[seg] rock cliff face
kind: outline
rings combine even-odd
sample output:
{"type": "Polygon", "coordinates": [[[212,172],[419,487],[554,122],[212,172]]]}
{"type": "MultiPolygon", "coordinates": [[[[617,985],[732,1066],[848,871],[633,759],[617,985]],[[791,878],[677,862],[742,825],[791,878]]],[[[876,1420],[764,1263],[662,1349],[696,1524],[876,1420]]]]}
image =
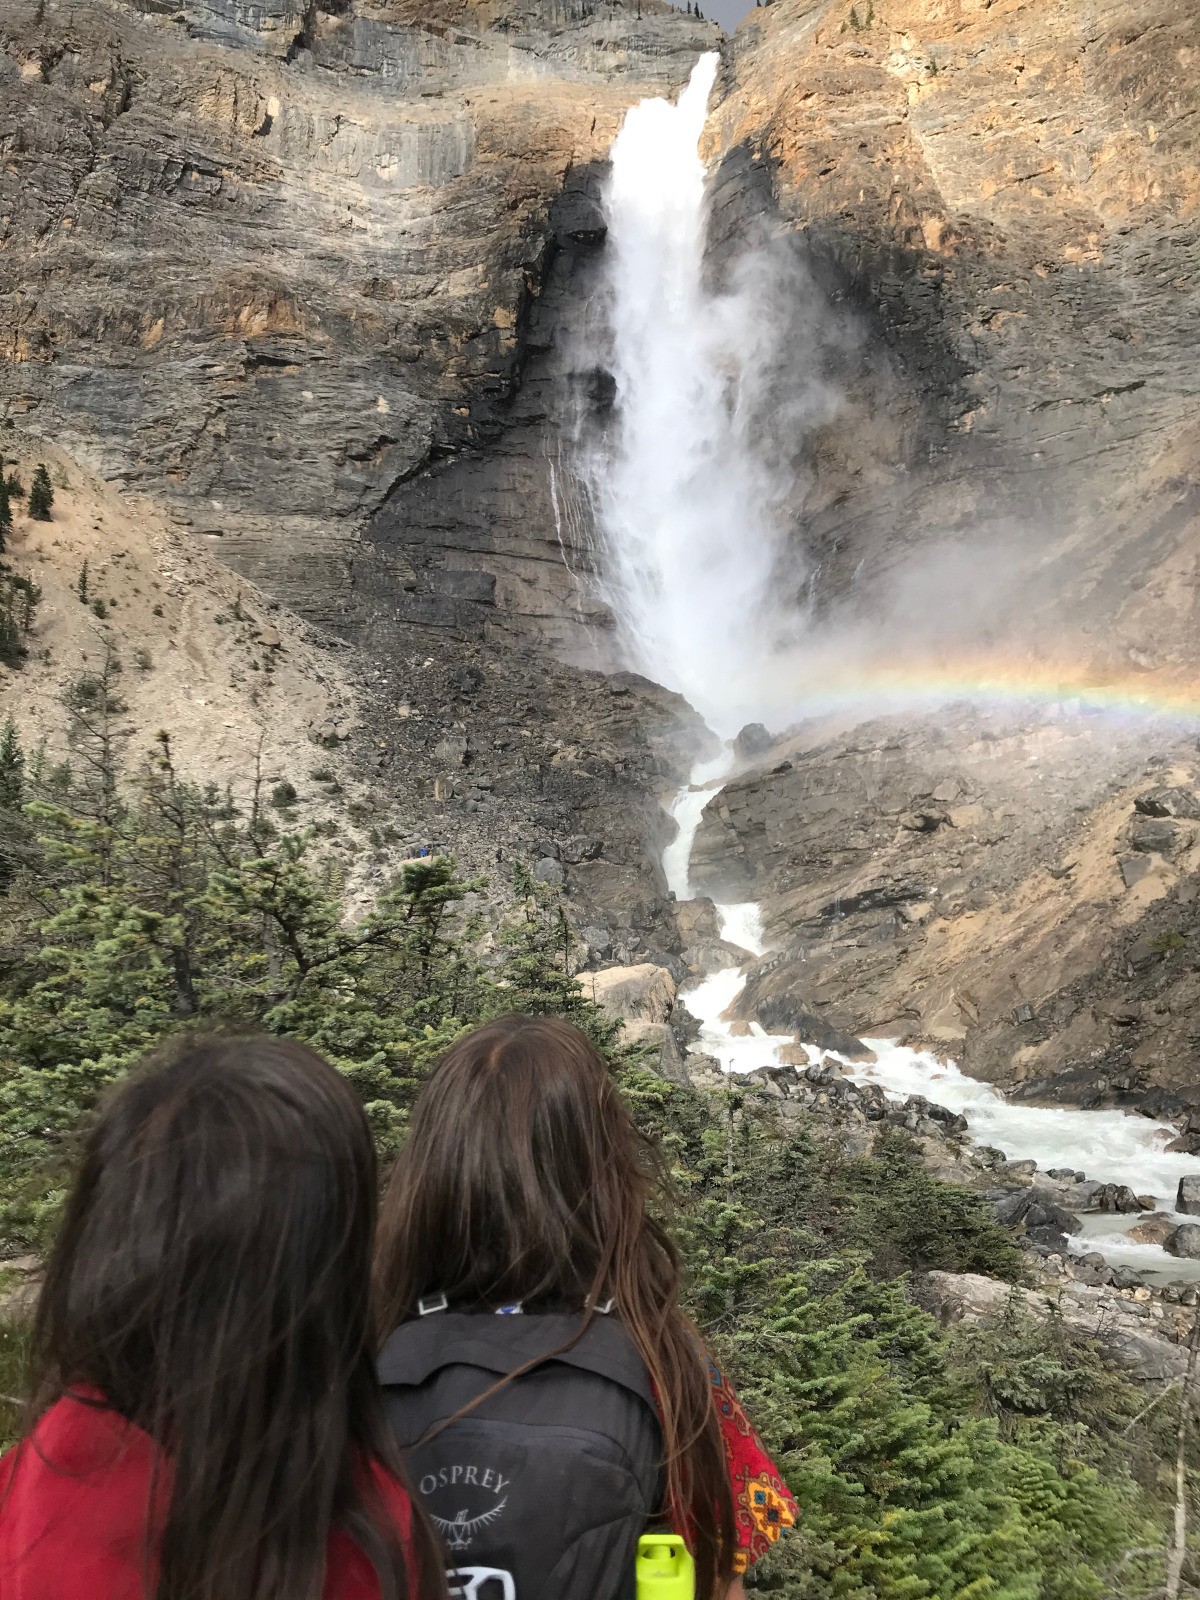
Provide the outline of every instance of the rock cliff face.
{"type": "Polygon", "coordinates": [[[111,477],[165,498],[197,532],[221,536],[224,558],[312,618],[385,644],[400,622],[482,636],[499,616],[505,633],[560,640],[580,625],[556,533],[544,458],[545,371],[571,305],[577,265],[603,235],[586,190],[626,106],[643,94],[676,87],[716,30],[655,0],[284,0],[185,0],[11,0],[0,17],[0,386],[6,409],[111,477]]]}
{"type": "MultiPolygon", "coordinates": [[[[739,30],[709,133],[718,262],[763,214],[823,287],[847,338],[818,358],[843,392],[836,415],[801,442],[806,468],[793,504],[795,549],[813,578],[812,633],[829,638],[835,671],[848,654],[921,663],[979,653],[1035,675],[1040,661],[1083,662],[1097,677],[1139,675],[1143,691],[1195,675],[1200,502],[1196,449],[1200,16],[1191,8],[1110,0],[1083,8],[1012,0],[902,0],[889,6],[774,0],[739,30]]],[[[1061,704],[1051,715],[946,710],[933,721],[892,717],[843,735],[812,730],[782,745],[709,807],[697,841],[695,881],[720,896],[763,898],[776,954],[760,962],[742,1000],[743,1014],[786,1031],[794,1014],[934,1043],[976,1072],[1041,1096],[1166,1108],[1195,1081],[1196,862],[1192,824],[1167,813],[1155,831],[1153,791],[1178,781],[1192,810],[1196,752],[1174,723],[1088,721],[1061,704]]]]}
{"type": "Polygon", "coordinates": [[[796,518],[823,609],[836,612],[855,578],[855,611],[893,612],[898,589],[913,608],[924,591],[906,579],[916,547],[940,546],[986,558],[973,595],[956,583],[957,616],[935,619],[940,641],[991,636],[1044,655],[1074,654],[1111,670],[1195,664],[1200,478],[1196,478],[1197,314],[1200,309],[1200,13],[1167,0],[1099,0],[1085,6],[1042,0],[897,0],[884,6],[840,0],[777,0],[754,12],[738,32],[710,133],[718,238],[737,233],[770,201],[776,230],[798,241],[820,280],[867,336],[836,355],[845,406],[807,445],[812,470],[796,518]]]}
{"type": "Polygon", "coordinates": [[[954,1057],[973,1075],[1013,1086],[1033,1099],[1128,1106],[1173,1115],[1200,1111],[1195,1085],[1196,1007],[1200,991],[1200,771],[1194,742],[1163,746],[1148,758],[1145,731],[1059,712],[1036,719],[959,708],[930,721],[879,721],[835,738],[782,740],[763,765],[731,781],[705,811],[693,855],[693,885],[722,899],[756,898],[763,904],[771,952],[754,964],[738,1013],[780,1033],[822,1025],[925,1044],[954,1057]]]}

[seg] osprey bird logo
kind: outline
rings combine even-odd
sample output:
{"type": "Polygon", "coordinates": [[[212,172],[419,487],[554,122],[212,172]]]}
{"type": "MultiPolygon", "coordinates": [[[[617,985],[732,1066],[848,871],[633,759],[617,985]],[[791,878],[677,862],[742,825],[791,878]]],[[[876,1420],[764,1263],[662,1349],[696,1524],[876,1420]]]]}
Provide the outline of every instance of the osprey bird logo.
{"type": "Polygon", "coordinates": [[[469,1517],[467,1509],[460,1510],[453,1519],[444,1519],[431,1514],[431,1519],[445,1538],[447,1546],[452,1551],[468,1549],[478,1531],[498,1520],[507,1503],[507,1496],[493,1508],[473,1518],[469,1517]]]}

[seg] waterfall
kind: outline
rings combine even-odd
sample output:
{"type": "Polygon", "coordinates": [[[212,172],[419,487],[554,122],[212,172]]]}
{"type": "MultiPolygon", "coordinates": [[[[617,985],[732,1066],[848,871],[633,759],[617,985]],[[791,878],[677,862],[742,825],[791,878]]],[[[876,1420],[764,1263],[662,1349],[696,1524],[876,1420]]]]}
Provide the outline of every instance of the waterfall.
{"type": "MultiPolygon", "coordinates": [[[[607,191],[607,302],[616,416],[610,435],[585,466],[599,535],[599,587],[614,617],[629,665],[681,693],[725,737],[772,705],[785,715],[789,699],[777,683],[795,640],[796,606],[783,579],[780,482],[774,481],[755,425],[780,354],[752,293],[712,290],[705,281],[705,170],[699,149],[719,58],[702,56],[677,104],[652,98],[631,109],[615,142],[607,191]]],[[[1179,1177],[1196,1171],[1196,1159],[1167,1150],[1173,1128],[1117,1112],[1071,1111],[1017,1105],[936,1057],[878,1038],[873,1064],[849,1067],[850,1075],[900,1101],[919,1091],[964,1114],[973,1138],[1054,1168],[1084,1162],[1089,1175],[1152,1191],[1156,1205],[1170,1211],[1179,1177]]],[[[696,1048],[733,1074],[772,1066],[792,1037],[770,1035],[757,1022],[735,1023],[729,1018],[750,968],[718,964],[681,991],[680,999],[699,1024],[696,1048]]],[[[669,808],[678,830],[662,857],[667,886],[680,900],[691,897],[690,856],[702,815],[735,765],[729,745],[715,760],[700,762],[669,808]]],[[[1119,1231],[1130,1219],[1107,1218],[1072,1244],[1172,1277],[1185,1270],[1158,1246],[1134,1245],[1119,1231]]],[[[753,961],[764,953],[763,921],[756,903],[717,905],[721,938],[753,961]]],[[[803,1045],[812,1064],[823,1062],[827,1052],[803,1045]]],[[[788,362],[804,359],[788,343],[788,362]]],[[[800,574],[790,573],[793,596],[800,574]]]]}
{"type": "Polygon", "coordinates": [[[611,151],[611,176],[605,193],[607,290],[616,419],[612,436],[590,465],[591,489],[598,522],[601,590],[614,615],[629,666],[682,693],[718,732],[731,735],[760,705],[780,631],[773,582],[781,533],[772,512],[772,482],[756,451],[753,392],[763,331],[750,294],[717,293],[704,285],[705,169],[698,150],[719,58],[712,52],[701,57],[676,105],[656,97],[631,108],[611,151]]]}

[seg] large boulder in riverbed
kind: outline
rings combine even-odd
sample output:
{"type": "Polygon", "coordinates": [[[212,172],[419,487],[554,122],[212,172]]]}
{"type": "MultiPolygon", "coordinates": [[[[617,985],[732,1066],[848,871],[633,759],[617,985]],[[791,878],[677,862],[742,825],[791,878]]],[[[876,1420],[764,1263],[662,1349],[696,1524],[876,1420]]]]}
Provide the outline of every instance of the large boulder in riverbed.
{"type": "Polygon", "coordinates": [[[775,1034],[792,1034],[798,1043],[810,1044],[821,1050],[831,1051],[850,1061],[871,1063],[876,1060],[875,1053],[856,1036],[807,1011],[799,997],[788,992],[766,996],[758,1005],[756,1019],[767,1032],[775,1034]]]}
{"type": "Polygon", "coordinates": [[[1189,1215],[1200,1215],[1200,1173],[1181,1178],[1178,1186],[1175,1211],[1189,1215]]]}
{"type": "Polygon", "coordinates": [[[682,945],[686,948],[719,943],[721,938],[720,923],[714,902],[705,896],[675,902],[674,914],[682,945]]]}
{"type": "Polygon", "coordinates": [[[1097,1181],[1085,1181],[1075,1187],[1072,1197],[1073,1202],[1082,1210],[1096,1212],[1127,1213],[1139,1212],[1143,1209],[1138,1198],[1128,1186],[1102,1183],[1097,1181]]]}
{"type": "Polygon", "coordinates": [[[1154,1212],[1128,1231],[1127,1238],[1136,1243],[1165,1246],[1167,1241],[1174,1233],[1178,1226],[1169,1214],[1164,1212],[1154,1212]]]}
{"type": "Polygon", "coordinates": [[[1163,1241],[1163,1246],[1167,1253],[1178,1258],[1200,1260],[1200,1224],[1187,1223],[1179,1226],[1163,1241]]]}
{"type": "Polygon", "coordinates": [[[608,968],[580,977],[586,991],[604,1014],[616,1020],[655,1023],[665,1023],[669,1018],[674,1006],[676,987],[670,973],[664,968],[647,963],[632,966],[608,968]]]}

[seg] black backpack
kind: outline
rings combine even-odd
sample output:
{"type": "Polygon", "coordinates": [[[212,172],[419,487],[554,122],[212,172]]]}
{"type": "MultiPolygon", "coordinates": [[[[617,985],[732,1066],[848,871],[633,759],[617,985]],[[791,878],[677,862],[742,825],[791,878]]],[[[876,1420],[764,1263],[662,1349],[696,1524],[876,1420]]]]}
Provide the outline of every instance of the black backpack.
{"type": "Polygon", "coordinates": [[[441,1310],[403,1324],[389,1337],[378,1362],[388,1416],[413,1480],[449,1552],[451,1594],[466,1600],[634,1600],[637,1540],[655,1514],[660,1497],[661,1434],[648,1374],[628,1334],[615,1316],[598,1314],[572,1348],[517,1378],[424,1444],[424,1434],[491,1387],[499,1378],[565,1344],[580,1327],[579,1315],[465,1314],[441,1310]]]}

